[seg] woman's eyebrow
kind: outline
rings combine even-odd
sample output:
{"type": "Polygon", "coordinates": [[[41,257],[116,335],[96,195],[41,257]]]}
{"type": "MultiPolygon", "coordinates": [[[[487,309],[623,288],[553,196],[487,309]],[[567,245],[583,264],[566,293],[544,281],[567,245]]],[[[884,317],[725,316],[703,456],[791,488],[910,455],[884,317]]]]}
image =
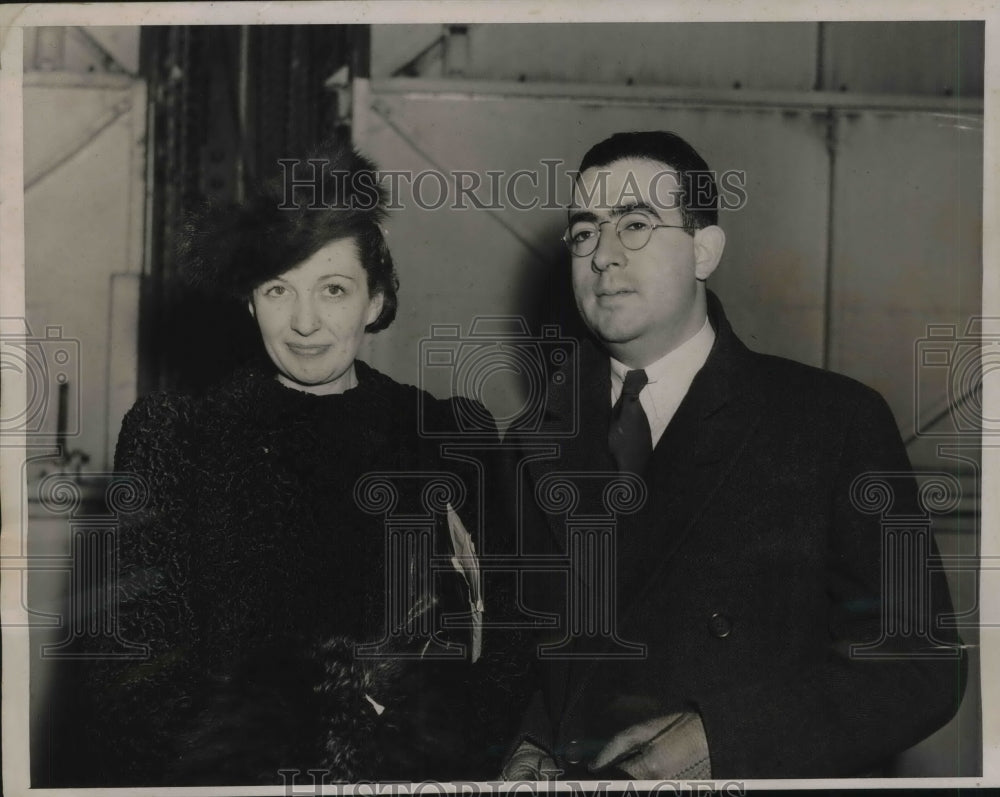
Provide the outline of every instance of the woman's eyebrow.
{"type": "Polygon", "coordinates": [[[317,282],[329,279],[336,278],[340,278],[349,280],[356,281],[354,277],[350,275],[346,274],[336,273],[328,273],[330,274],[325,274],[317,278],[317,282]]]}

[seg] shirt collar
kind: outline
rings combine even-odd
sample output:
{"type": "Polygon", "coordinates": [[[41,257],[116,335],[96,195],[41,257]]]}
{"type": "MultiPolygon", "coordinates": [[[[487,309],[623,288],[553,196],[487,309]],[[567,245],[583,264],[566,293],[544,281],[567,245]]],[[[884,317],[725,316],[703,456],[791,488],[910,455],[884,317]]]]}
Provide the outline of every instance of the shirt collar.
{"type": "MultiPolygon", "coordinates": [[[[715,333],[706,315],[705,323],[695,335],[645,368],[648,384],[654,384],[664,378],[693,380],[694,376],[706,361],[715,339],[715,333]]],[[[624,382],[624,378],[630,368],[611,356],[610,361],[612,377],[619,387],[624,382]]]]}

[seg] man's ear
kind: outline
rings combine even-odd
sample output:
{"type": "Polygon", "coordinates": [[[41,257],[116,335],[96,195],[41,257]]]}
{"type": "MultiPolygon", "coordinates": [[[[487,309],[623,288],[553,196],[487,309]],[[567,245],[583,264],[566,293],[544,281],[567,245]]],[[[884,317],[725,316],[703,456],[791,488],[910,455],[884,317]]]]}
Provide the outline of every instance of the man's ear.
{"type": "Polygon", "coordinates": [[[725,233],[721,228],[715,225],[711,225],[695,231],[694,237],[695,259],[695,275],[698,280],[705,281],[714,272],[720,261],[725,247],[725,233]]]}
{"type": "Polygon", "coordinates": [[[256,319],[255,309],[252,297],[247,300],[247,306],[251,316],[256,319]]]}

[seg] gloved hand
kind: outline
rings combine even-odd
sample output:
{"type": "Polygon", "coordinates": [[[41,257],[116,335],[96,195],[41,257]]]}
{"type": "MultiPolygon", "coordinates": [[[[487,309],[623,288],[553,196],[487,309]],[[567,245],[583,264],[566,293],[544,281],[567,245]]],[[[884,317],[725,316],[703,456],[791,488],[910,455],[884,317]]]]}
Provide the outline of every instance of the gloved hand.
{"type": "Polygon", "coordinates": [[[500,777],[502,781],[541,781],[554,779],[560,773],[552,756],[542,748],[525,739],[518,747],[507,762],[502,771],[500,777]]]}
{"type": "Polygon", "coordinates": [[[710,779],[711,765],[707,741],[700,715],[691,711],[658,717],[630,727],[616,734],[592,762],[590,769],[594,771],[608,767],[614,767],[639,780],[710,779]]]}

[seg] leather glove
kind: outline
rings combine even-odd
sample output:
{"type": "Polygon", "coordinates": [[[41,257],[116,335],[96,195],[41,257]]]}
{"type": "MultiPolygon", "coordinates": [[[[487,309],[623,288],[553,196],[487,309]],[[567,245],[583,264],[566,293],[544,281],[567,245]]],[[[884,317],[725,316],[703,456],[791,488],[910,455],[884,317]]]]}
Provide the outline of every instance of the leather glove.
{"type": "Polygon", "coordinates": [[[523,740],[508,760],[501,773],[501,781],[539,781],[552,780],[561,772],[557,767],[553,758],[547,751],[528,740],[523,740]]]}
{"type": "Polygon", "coordinates": [[[638,780],[710,779],[711,775],[711,762],[703,724],[699,714],[691,712],[662,716],[627,728],[614,736],[595,758],[589,768],[593,771],[612,766],[638,780]]]}

